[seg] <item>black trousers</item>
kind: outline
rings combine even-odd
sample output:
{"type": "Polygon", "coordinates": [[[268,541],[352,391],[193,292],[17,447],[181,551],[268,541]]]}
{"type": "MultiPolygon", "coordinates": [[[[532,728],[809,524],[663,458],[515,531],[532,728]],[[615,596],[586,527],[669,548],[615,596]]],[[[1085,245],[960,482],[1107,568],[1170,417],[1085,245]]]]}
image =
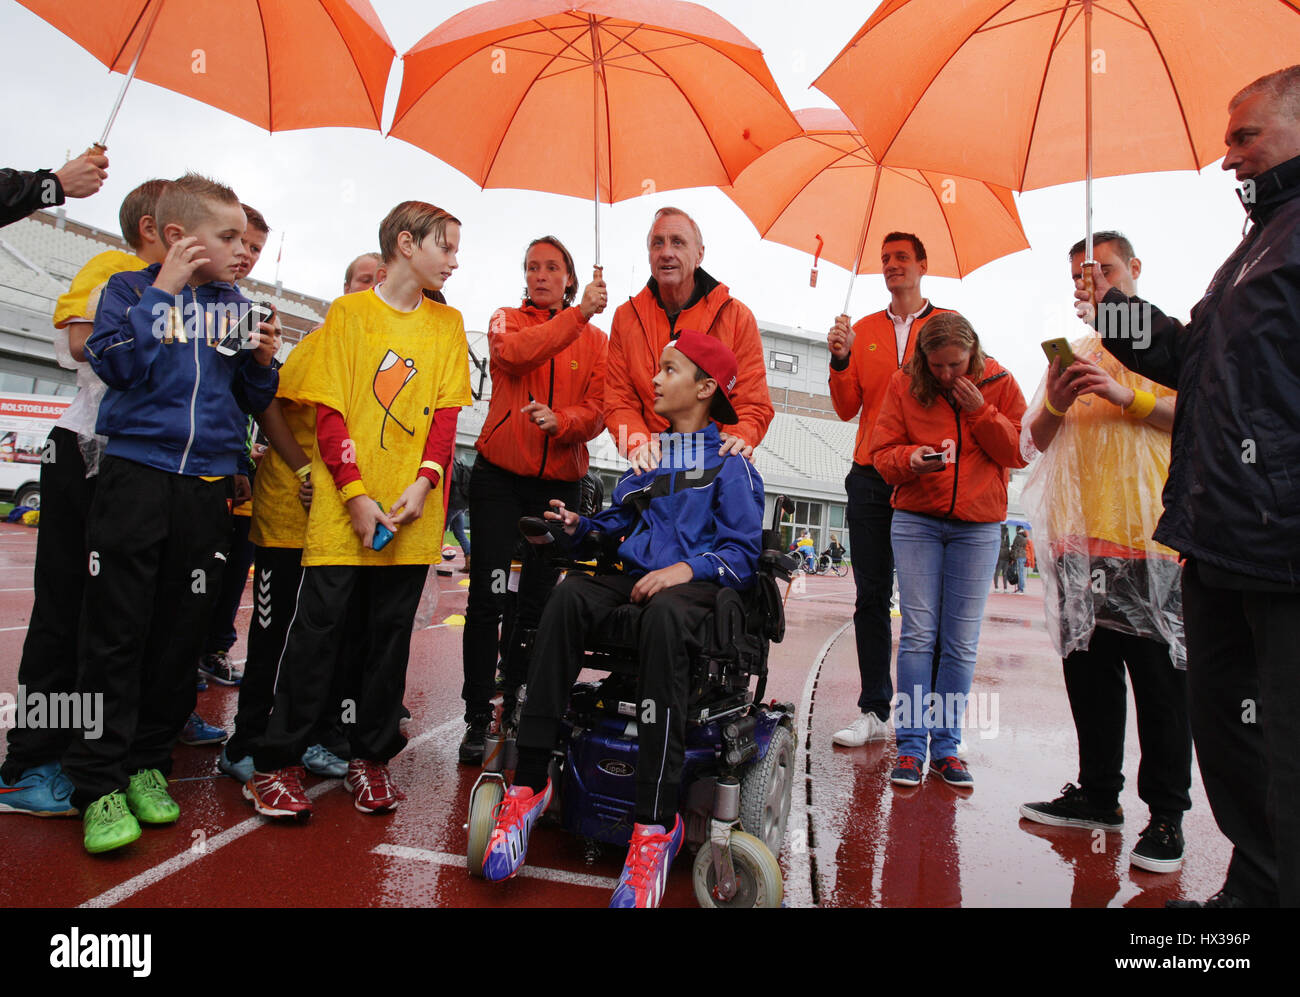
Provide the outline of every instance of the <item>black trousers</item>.
{"type": "MultiPolygon", "coordinates": [[[[18,684],[30,692],[46,696],[71,693],[76,685],[79,618],[87,567],[86,524],[97,478],[88,478],[76,434],[58,426],[50,432],[41,469],[41,515],[34,572],[34,601],[17,677],[18,684]]],[[[30,729],[16,726],[8,731],[8,747],[0,778],[12,784],[29,768],[60,760],[74,732],[52,727],[30,729]]]]}
{"type": "Polygon", "coordinates": [[[249,538],[252,517],[231,514],[230,521],[229,554],[214,603],[203,649],[205,653],[228,652],[237,640],[235,621],[247,583],[249,570],[254,561],[255,549],[249,538]]]}
{"type": "Polygon", "coordinates": [[[88,556],[79,634],[78,692],[102,696],[104,724],[100,738],[75,737],[65,754],[64,768],[75,787],[71,803],[82,810],[104,794],[125,789],[130,775],[143,768],[171,771],[171,750],[194,702],[194,666],[201,649],[211,601],[225,559],[229,525],[229,479],[212,482],[157,470],[128,460],[104,456],[88,521],[88,556]]]}
{"type": "Polygon", "coordinates": [[[248,639],[248,653],[240,686],[234,732],[227,743],[228,758],[237,761],[250,755],[264,733],[273,703],[277,673],[286,647],[290,623],[295,612],[302,575],[301,548],[255,547],[254,604],[248,639]]]}
{"type": "Polygon", "coordinates": [[[1153,813],[1177,818],[1190,807],[1192,740],[1188,716],[1186,673],[1173,666],[1165,643],[1097,626],[1087,649],[1073,652],[1063,662],[1065,682],[1079,742],[1079,784],[1098,806],[1115,806],[1124,781],[1122,771],[1127,704],[1126,667],[1133,688],[1141,753],[1138,775],[1138,794],[1153,813]]]}
{"type": "Polygon", "coordinates": [[[1183,570],[1183,600],[1188,651],[1188,687],[1191,724],[1204,786],[1216,822],[1234,847],[1225,882],[1227,891],[1256,906],[1300,906],[1300,705],[1300,592],[1241,591],[1210,586],[1201,581],[1195,562],[1189,561],[1183,570]]]}
{"type": "MultiPolygon", "coordinates": [[[[540,516],[549,509],[550,499],[561,499],[568,508],[577,508],[580,492],[579,483],[521,477],[492,464],[480,455],[476,460],[469,484],[469,511],[474,530],[472,539],[476,556],[472,557],[463,644],[463,697],[466,723],[481,723],[491,717],[498,649],[507,647],[506,674],[520,683],[527,672],[527,664],[513,659],[517,646],[511,633],[498,636],[505,610],[512,556],[520,539],[518,520],[525,516],[540,516]]],[[[519,585],[513,625],[534,629],[558,576],[527,543],[519,585]]]]}
{"type": "MultiPolygon", "coordinates": [[[[637,822],[673,825],[678,806],[683,761],[690,662],[702,647],[719,588],[713,582],[689,582],[663,590],[646,602],[640,616],[637,704],[638,747],[635,811],[637,822]]],[[[567,707],[571,689],[581,669],[586,638],[614,609],[627,604],[636,580],[623,575],[599,576],[572,573],[555,589],[542,617],[528,676],[528,692],[518,732],[519,749],[553,750],[557,743],[561,718],[567,707]]]]}
{"type": "Polygon", "coordinates": [[[889,501],[893,490],[873,467],[855,464],[844,481],[848,498],[846,512],[856,593],[854,623],[861,688],[858,706],[862,712],[874,712],[881,720],[888,720],[893,692],[891,669],[892,638],[890,616],[894,564],[890,533],[893,511],[889,501]]]}
{"type": "Polygon", "coordinates": [[[253,746],[255,769],[265,773],[297,764],[323,723],[341,706],[352,757],[386,765],[407,743],[399,728],[413,621],[427,573],[426,565],[374,567],[344,566],[305,567],[296,606],[276,680],[272,711],[260,744],[253,746]],[[367,656],[359,674],[355,702],[340,704],[331,700],[336,691],[338,650],[347,626],[349,607],[354,598],[364,601],[367,656]]]}

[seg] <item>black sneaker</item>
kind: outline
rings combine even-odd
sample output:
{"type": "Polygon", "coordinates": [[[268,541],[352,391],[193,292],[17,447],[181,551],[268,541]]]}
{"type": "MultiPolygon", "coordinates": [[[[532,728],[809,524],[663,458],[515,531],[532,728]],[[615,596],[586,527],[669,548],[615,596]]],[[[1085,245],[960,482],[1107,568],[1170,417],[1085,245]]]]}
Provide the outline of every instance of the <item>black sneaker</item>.
{"type": "Polygon", "coordinates": [[[1124,822],[1122,808],[1118,806],[1113,808],[1098,807],[1091,804],[1085,791],[1072,783],[1067,783],[1062,789],[1062,795],[1049,802],[1039,802],[1020,805],[1020,816],[1032,821],[1053,826],[1108,830],[1121,830],[1124,822]]]}
{"type": "Polygon", "coordinates": [[[1165,908],[1244,908],[1248,905],[1241,899],[1229,893],[1225,889],[1220,891],[1205,901],[1187,900],[1168,900],[1165,904],[1165,908]]]}
{"type": "Polygon", "coordinates": [[[1171,873],[1180,870],[1183,861],[1184,841],[1179,823],[1170,819],[1153,815],[1146,828],[1141,832],[1138,842],[1129,856],[1131,865],[1150,872],[1161,873],[1171,873]]]}
{"type": "Polygon", "coordinates": [[[485,739],[489,725],[487,721],[477,721],[469,724],[459,747],[459,763],[467,765],[481,765],[485,748],[485,739]]]}

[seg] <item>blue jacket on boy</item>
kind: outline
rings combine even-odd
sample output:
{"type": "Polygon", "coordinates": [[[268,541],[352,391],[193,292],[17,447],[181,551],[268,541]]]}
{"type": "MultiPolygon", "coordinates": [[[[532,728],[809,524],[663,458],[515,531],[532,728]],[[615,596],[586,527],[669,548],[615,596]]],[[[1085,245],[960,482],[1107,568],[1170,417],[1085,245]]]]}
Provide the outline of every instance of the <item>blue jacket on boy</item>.
{"type": "Polygon", "coordinates": [[[104,286],[93,329],[85,348],[92,369],[109,386],[98,413],[97,433],[110,438],[104,452],[168,472],[196,476],[223,476],[238,473],[247,433],[246,414],[260,413],[272,402],[278,386],[278,363],[263,368],[246,349],[225,356],[214,347],[234,318],[246,310],[250,302],[231,284],[213,281],[195,288],[187,286],[175,297],[153,286],[161,264],[154,264],[140,271],[115,274],[104,286]],[[168,321],[177,305],[182,322],[168,321]]]}
{"type": "Polygon", "coordinates": [[[725,587],[746,591],[753,583],[761,544],[764,491],[762,479],[746,458],[736,455],[719,457],[720,435],[716,424],[710,423],[705,430],[690,434],[665,433],[660,436],[662,461],[655,470],[642,473],[626,472],[614,488],[611,507],[591,518],[581,517],[571,541],[575,544],[593,529],[624,540],[617,549],[627,575],[635,577],[684,561],[692,567],[695,581],[712,580],[725,587]]]}

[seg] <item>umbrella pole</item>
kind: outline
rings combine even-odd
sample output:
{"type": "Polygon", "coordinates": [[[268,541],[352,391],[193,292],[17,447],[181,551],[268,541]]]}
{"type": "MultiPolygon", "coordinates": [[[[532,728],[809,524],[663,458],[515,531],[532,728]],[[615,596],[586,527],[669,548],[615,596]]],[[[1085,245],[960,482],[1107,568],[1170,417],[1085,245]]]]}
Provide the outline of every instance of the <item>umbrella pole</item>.
{"type": "Polygon", "coordinates": [[[853,268],[851,273],[842,314],[848,316],[853,285],[858,273],[865,245],[865,241],[867,234],[880,179],[882,167],[878,163],[875,168],[872,186],[867,205],[864,210],[864,219],[857,247],[853,268]]]}
{"type": "Polygon", "coordinates": [[[154,25],[165,0],[158,0],[144,32],[141,40],[114,104],[101,137],[95,144],[98,149],[102,151],[106,149],[108,136],[123,102],[126,91],[136,72],[137,67],[154,25]]]}
{"type": "Polygon", "coordinates": [[[1085,63],[1085,146],[1086,152],[1085,175],[1085,212],[1086,216],[1085,259],[1082,269],[1084,286],[1095,306],[1092,269],[1093,263],[1093,149],[1092,74],[1091,66],[1092,54],[1092,32],[1093,0],[1083,0],[1084,15],[1085,63]]]}
{"type": "Polygon", "coordinates": [[[600,257],[599,212],[599,101],[600,82],[603,72],[603,63],[596,23],[594,15],[589,15],[589,33],[592,47],[593,89],[593,176],[594,192],[593,196],[595,240],[595,251],[594,266],[597,272],[601,270],[600,257]]]}

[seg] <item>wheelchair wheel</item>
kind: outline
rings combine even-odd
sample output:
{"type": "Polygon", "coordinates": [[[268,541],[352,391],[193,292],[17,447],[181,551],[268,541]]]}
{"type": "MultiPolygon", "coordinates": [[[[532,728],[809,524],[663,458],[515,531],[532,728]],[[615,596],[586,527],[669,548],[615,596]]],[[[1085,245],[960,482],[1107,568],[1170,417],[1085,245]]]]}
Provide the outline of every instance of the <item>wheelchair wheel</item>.
{"type": "Polygon", "coordinates": [[[848,573],[849,567],[847,563],[842,560],[837,563],[832,562],[832,569],[835,575],[841,577],[845,576],[848,573]]]}
{"type": "Polygon", "coordinates": [[[795,746],[793,736],[787,727],[779,724],[774,730],[766,754],[746,771],[742,779],[740,818],[742,827],[765,844],[773,856],[779,855],[782,847],[793,787],[795,746]]]}
{"type": "Polygon", "coordinates": [[[477,786],[471,796],[469,808],[467,867],[471,876],[483,878],[483,863],[487,846],[496,822],[495,813],[504,796],[504,786],[498,779],[487,779],[477,786]]]}
{"type": "Polygon", "coordinates": [[[712,862],[712,853],[707,841],[697,853],[693,869],[694,892],[698,903],[705,908],[775,908],[781,906],[783,895],[783,882],[779,863],[764,843],[751,835],[742,831],[733,831],[730,836],[730,851],[737,884],[737,892],[731,900],[723,902],[713,896],[716,877],[712,862]]]}

